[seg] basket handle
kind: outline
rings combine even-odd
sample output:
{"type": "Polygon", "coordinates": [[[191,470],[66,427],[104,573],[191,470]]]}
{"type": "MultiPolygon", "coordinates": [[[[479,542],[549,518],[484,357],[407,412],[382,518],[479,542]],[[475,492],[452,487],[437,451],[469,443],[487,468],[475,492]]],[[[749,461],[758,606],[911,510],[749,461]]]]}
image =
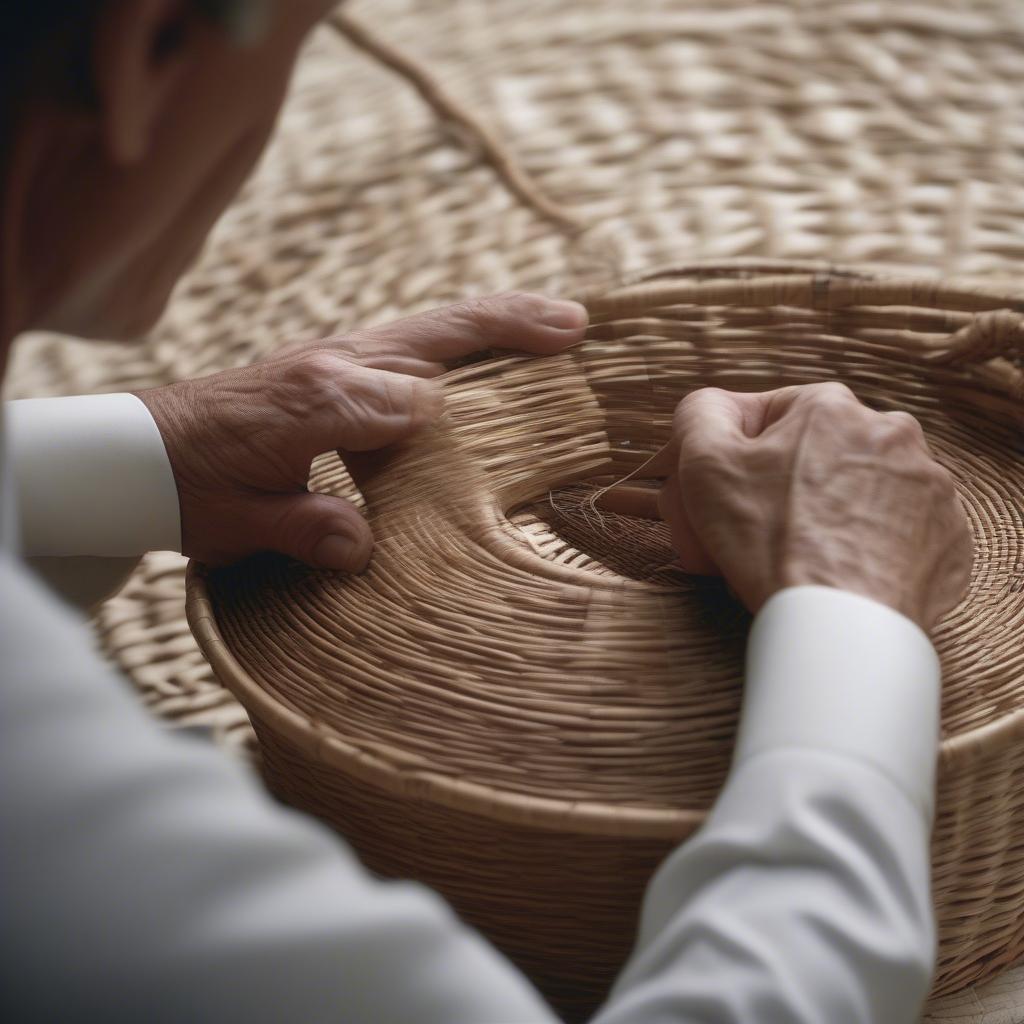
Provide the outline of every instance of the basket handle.
{"type": "Polygon", "coordinates": [[[942,345],[924,356],[927,361],[939,364],[959,364],[985,361],[1001,356],[1024,355],[1024,316],[1009,309],[999,309],[977,313],[969,322],[949,336],[942,345]]]}

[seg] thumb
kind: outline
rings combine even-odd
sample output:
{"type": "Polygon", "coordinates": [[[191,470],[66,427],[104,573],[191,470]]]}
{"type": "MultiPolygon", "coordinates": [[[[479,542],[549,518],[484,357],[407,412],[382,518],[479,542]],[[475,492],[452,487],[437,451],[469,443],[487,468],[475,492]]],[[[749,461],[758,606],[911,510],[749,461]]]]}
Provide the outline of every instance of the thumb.
{"type": "Polygon", "coordinates": [[[373,547],[372,531],[356,507],[345,499],[328,495],[304,492],[296,494],[261,497],[254,505],[255,522],[250,523],[257,547],[282,553],[314,567],[352,573],[361,572],[368,565],[373,547]]]}

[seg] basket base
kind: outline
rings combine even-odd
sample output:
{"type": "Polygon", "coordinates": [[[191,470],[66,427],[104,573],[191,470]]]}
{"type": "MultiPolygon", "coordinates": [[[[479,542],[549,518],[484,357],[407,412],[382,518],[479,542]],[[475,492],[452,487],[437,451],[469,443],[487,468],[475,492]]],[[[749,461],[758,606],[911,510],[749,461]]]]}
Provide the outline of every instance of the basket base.
{"type": "Polygon", "coordinates": [[[513,826],[462,812],[401,799],[318,766],[255,723],[261,746],[264,776],[271,791],[286,803],[312,814],[339,831],[358,853],[365,866],[381,877],[414,879],[441,893],[462,919],[480,931],[530,978],[567,1024],[583,1024],[602,1003],[631,950],[642,896],[647,881],[674,846],[671,842],[623,840],[619,846],[606,837],[568,835],[513,826]],[[594,879],[617,878],[615,889],[594,887],[594,879]]]}

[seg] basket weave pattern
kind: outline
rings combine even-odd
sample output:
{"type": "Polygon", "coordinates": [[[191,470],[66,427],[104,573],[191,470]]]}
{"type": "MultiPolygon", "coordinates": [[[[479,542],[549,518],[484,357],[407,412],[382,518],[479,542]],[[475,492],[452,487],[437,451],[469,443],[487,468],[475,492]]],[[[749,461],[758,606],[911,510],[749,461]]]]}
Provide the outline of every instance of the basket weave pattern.
{"type": "MultiPolygon", "coordinates": [[[[192,579],[192,625],[219,675],[245,703],[257,728],[271,786],[336,825],[378,870],[420,877],[436,886],[574,1014],[594,1006],[628,947],[640,892],[657,860],[701,821],[727,770],[739,704],[746,619],[720,585],[666,572],[620,574],[600,559],[602,550],[636,549],[628,517],[577,516],[586,547],[569,544],[544,522],[544,499],[566,487],[628,474],[667,440],[674,405],[689,389],[711,383],[743,391],[840,378],[876,409],[906,409],[920,418],[935,456],[954,473],[974,529],[978,553],[969,594],[935,634],[945,676],[941,773],[934,847],[935,900],[940,926],[939,992],[974,981],[1024,952],[1019,894],[1024,874],[1024,644],[1024,369],[1024,301],[1005,294],[831,270],[756,264],[695,266],[587,296],[593,322],[588,343],[557,358],[503,358],[464,368],[447,376],[448,413],[439,428],[408,446],[363,490],[378,546],[369,572],[348,579],[268,557],[192,579]],[[548,913],[524,914],[523,891],[548,913]]],[[[350,487],[337,460],[322,462],[313,486],[337,494],[350,487]]],[[[644,549],[658,554],[650,526],[644,549]]]]}
{"type": "MultiPolygon", "coordinates": [[[[857,0],[782,0],[769,6],[734,0],[683,12],[675,0],[648,0],[625,7],[616,0],[457,0],[441,5],[415,0],[349,0],[346,8],[436,73],[446,90],[493,125],[546,194],[575,211],[590,233],[576,242],[513,197],[466,139],[437,118],[401,80],[326,29],[318,33],[302,62],[276,137],[258,172],[218,228],[158,330],[139,348],[106,350],[58,337],[35,337],[13,356],[8,396],[100,392],[148,386],[249,362],[298,337],[337,332],[459,298],[519,286],[563,291],[679,259],[757,256],[862,261],[992,279],[1018,274],[1024,255],[1024,148],[1017,111],[1024,105],[1024,9],[1014,0],[980,0],[925,9],[909,0],[866,5],[857,0]]],[[[100,612],[97,625],[103,649],[133,678],[147,704],[173,721],[209,725],[226,744],[246,740],[246,716],[216,681],[191,638],[183,616],[184,559],[159,552],[148,556],[126,589],[100,612]]]]}
{"type": "MultiPolygon", "coordinates": [[[[140,348],[99,350],[62,337],[35,337],[15,356],[6,382],[11,396],[98,392],[153,385],[250,361],[297,337],[337,332],[463,297],[513,287],[568,290],[683,258],[775,257],[879,262],[919,274],[971,275],[987,283],[1019,276],[1024,254],[1024,147],[1019,112],[1024,106],[1024,7],[1015,0],[976,0],[926,5],[910,0],[780,0],[769,5],[733,0],[682,10],[677,0],[521,0],[513,5],[499,0],[349,0],[345,9],[433,72],[446,91],[490,124],[545,195],[577,216],[585,233],[572,237],[508,191],[473,139],[439,119],[400,79],[325,28],[305,54],[276,137],[259,171],[218,228],[159,329],[140,348]]],[[[154,711],[177,723],[210,727],[225,745],[251,742],[247,715],[214,676],[190,634],[183,613],[185,560],[154,552],[97,618],[98,640],[154,711]]],[[[524,533],[553,556],[567,548],[528,507],[514,514],[524,533]]],[[[961,892],[965,920],[992,896],[980,883],[961,892]]],[[[989,800],[981,769],[963,801],[989,800]]],[[[579,516],[561,517],[560,534],[578,539],[579,516]]],[[[1002,833],[990,832],[982,846],[995,857],[1002,833]]]]}

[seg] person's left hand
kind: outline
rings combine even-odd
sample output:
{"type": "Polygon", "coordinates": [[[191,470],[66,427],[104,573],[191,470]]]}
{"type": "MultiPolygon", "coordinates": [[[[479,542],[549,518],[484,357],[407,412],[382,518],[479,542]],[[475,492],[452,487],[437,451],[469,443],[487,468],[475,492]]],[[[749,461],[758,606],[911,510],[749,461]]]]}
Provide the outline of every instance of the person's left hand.
{"type": "Polygon", "coordinates": [[[290,348],[262,363],[137,393],[154,417],[166,446],[178,489],[184,553],[214,566],[260,551],[275,550],[317,567],[358,573],[368,564],[373,542],[370,528],[355,506],[343,499],[306,491],[312,458],[334,448],[354,453],[374,450],[404,439],[438,417],[444,405],[439,387],[427,379],[445,371],[448,363],[484,349],[505,348],[540,354],[555,353],[583,340],[587,317],[583,306],[528,293],[511,293],[430,311],[381,327],[290,348]]]}

